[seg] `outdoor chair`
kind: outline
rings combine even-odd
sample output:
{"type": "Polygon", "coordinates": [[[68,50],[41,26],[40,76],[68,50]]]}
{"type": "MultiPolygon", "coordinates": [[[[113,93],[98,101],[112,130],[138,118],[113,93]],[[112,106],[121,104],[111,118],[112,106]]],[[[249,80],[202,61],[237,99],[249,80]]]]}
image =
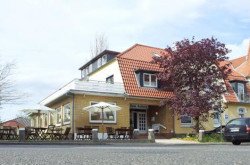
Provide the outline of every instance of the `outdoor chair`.
{"type": "Polygon", "coordinates": [[[127,128],[125,127],[120,127],[122,128],[118,129],[117,134],[118,134],[118,138],[121,139],[125,139],[126,135],[126,132],[127,128]]]}
{"type": "Polygon", "coordinates": [[[43,140],[50,139],[48,140],[53,140],[54,138],[54,133],[55,135],[54,128],[55,130],[55,125],[48,125],[47,131],[45,132],[43,136],[43,140]]]}
{"type": "Polygon", "coordinates": [[[71,128],[72,127],[67,127],[65,131],[61,136],[60,139],[63,140],[69,140],[69,135],[71,128]]]}
{"type": "Polygon", "coordinates": [[[131,127],[130,127],[127,132],[126,137],[126,139],[133,139],[134,137],[134,129],[131,127]]]}
{"type": "Polygon", "coordinates": [[[77,140],[83,140],[84,138],[84,129],[81,127],[77,127],[76,130],[77,128],[76,139],[77,140]]]}
{"type": "Polygon", "coordinates": [[[13,127],[9,130],[9,140],[18,140],[17,128],[13,127]]]}
{"type": "Polygon", "coordinates": [[[36,132],[33,127],[25,127],[25,139],[28,140],[34,140],[38,137],[37,136],[36,132]]]}
{"type": "Polygon", "coordinates": [[[90,127],[85,127],[83,133],[84,131],[84,139],[86,139],[91,140],[92,138],[92,128],[91,127],[89,128],[90,127]]]}
{"type": "Polygon", "coordinates": [[[106,127],[107,135],[108,136],[107,139],[115,139],[116,138],[116,134],[113,128],[111,127],[106,127]]]}

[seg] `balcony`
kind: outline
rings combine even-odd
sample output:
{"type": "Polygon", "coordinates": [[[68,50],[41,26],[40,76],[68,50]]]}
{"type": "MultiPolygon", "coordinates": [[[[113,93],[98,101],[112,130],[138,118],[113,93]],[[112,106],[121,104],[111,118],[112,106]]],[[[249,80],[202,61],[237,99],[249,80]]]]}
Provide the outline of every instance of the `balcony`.
{"type": "Polygon", "coordinates": [[[75,79],[73,80],[58,90],[50,95],[48,97],[41,101],[41,104],[46,105],[69,92],[77,93],[90,94],[100,94],[115,95],[122,95],[126,92],[125,91],[123,83],[116,83],[112,84],[101,81],[89,81],[77,79],[75,79]]]}

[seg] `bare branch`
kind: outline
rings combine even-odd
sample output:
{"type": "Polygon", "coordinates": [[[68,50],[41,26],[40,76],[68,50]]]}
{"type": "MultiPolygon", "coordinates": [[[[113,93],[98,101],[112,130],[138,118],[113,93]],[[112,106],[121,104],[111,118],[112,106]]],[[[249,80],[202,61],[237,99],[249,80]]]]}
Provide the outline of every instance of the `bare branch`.
{"type": "Polygon", "coordinates": [[[107,36],[106,38],[105,34],[99,34],[101,35],[96,35],[95,40],[93,46],[92,44],[90,49],[92,58],[96,56],[102,52],[103,51],[107,49],[108,49],[108,45],[107,36]]]}

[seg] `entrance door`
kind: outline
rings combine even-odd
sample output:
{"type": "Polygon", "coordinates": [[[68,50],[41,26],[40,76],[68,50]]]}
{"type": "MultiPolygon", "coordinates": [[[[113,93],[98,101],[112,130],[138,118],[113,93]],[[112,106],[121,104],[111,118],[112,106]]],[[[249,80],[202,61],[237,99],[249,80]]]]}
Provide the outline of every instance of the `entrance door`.
{"type": "Polygon", "coordinates": [[[137,123],[138,127],[136,128],[138,128],[140,132],[146,132],[147,130],[147,119],[146,112],[137,112],[137,123]]]}
{"type": "Polygon", "coordinates": [[[146,133],[147,131],[147,117],[146,113],[147,115],[146,111],[132,111],[131,121],[131,125],[132,125],[134,129],[138,129],[141,133],[146,133]]]}

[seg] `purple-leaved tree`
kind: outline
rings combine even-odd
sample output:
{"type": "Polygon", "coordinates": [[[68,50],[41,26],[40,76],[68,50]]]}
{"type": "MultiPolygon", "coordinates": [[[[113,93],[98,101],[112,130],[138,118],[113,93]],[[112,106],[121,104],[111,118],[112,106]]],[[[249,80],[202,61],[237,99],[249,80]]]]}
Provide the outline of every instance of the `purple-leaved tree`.
{"type": "Polygon", "coordinates": [[[163,70],[158,76],[159,80],[163,83],[167,90],[172,89],[174,97],[164,101],[179,117],[182,115],[187,115],[193,118],[194,122],[194,128],[197,132],[201,126],[201,122],[207,121],[209,115],[208,111],[211,110],[222,109],[222,95],[226,90],[224,82],[230,72],[229,63],[225,61],[228,59],[226,55],[230,51],[224,46],[226,45],[213,38],[208,38],[197,41],[193,38],[192,40],[186,39],[176,42],[174,47],[167,47],[161,57],[155,57],[155,60],[163,70]]]}

